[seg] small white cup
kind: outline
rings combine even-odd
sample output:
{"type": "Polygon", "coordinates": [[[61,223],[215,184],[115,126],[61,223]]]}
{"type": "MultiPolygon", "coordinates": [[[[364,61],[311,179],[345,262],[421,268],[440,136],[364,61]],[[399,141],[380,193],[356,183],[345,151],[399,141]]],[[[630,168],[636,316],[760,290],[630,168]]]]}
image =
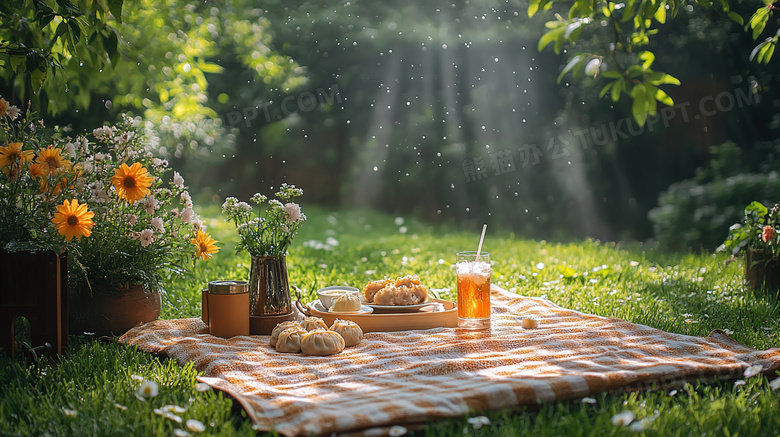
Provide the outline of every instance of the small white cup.
{"type": "Polygon", "coordinates": [[[344,286],[329,286],[317,290],[318,297],[325,309],[329,310],[337,298],[344,294],[350,293],[360,297],[360,290],[354,287],[344,286]]]}

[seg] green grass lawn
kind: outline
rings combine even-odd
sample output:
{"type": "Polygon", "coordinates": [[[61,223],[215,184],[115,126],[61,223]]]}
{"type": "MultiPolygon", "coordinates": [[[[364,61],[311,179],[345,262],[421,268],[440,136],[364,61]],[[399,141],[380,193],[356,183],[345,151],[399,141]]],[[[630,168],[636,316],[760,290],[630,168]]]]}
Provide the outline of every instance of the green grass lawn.
{"type": "MultiPolygon", "coordinates": [[[[605,316],[611,316],[681,334],[705,336],[714,328],[728,330],[736,340],[759,350],[780,346],[780,300],[744,289],[740,262],[724,266],[724,256],[667,254],[635,243],[627,245],[589,241],[567,244],[525,240],[507,232],[489,229],[484,248],[494,261],[493,282],[519,294],[544,297],[564,307],[605,316]]],[[[179,367],[175,362],[120,345],[74,336],[66,358],[36,363],[0,356],[0,435],[169,435],[186,430],[188,418],[206,425],[205,435],[252,435],[256,433],[242,411],[214,390],[199,391],[196,386],[198,373],[192,366],[179,367]],[[144,379],[159,383],[159,396],[139,399],[135,392],[144,379]],[[181,424],[160,414],[166,405],[176,405],[181,424]]],[[[635,413],[637,418],[656,417],[644,435],[720,435],[729,436],[780,435],[780,390],[771,390],[769,382],[778,376],[749,378],[743,386],[732,381],[687,384],[675,390],[599,395],[589,402],[571,401],[550,403],[516,412],[488,413],[491,423],[476,430],[464,417],[409,431],[411,435],[456,436],[575,435],[584,436],[643,435],[611,423],[612,416],[626,409],[635,413]]],[[[304,209],[309,219],[291,247],[288,262],[290,282],[304,290],[303,301],[313,300],[315,289],[326,285],[347,284],[360,287],[371,279],[415,273],[450,299],[455,285],[453,267],[455,251],[476,249],[480,229],[466,233],[417,221],[364,211],[329,210],[311,207],[304,209]]],[[[212,279],[248,279],[249,255],[235,253],[234,230],[223,222],[216,206],[204,212],[210,230],[224,248],[210,262],[200,263],[189,275],[169,279],[161,318],[200,316],[200,291],[212,279]]]]}

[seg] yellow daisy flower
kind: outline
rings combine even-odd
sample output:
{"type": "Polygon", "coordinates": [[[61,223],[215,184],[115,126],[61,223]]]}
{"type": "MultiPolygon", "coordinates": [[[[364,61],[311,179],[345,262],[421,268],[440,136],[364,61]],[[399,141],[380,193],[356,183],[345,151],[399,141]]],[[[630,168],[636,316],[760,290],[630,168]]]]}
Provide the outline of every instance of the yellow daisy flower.
{"type": "Polygon", "coordinates": [[[132,204],[150,193],[150,188],[153,178],[143,166],[137,162],[130,166],[124,163],[117,169],[111,181],[114,186],[119,197],[126,200],[132,204]]]}
{"type": "Polygon", "coordinates": [[[9,143],[8,147],[0,147],[0,167],[4,173],[8,173],[14,165],[32,160],[34,156],[33,152],[28,150],[28,151],[21,150],[23,145],[22,143],[9,143]]]}
{"type": "Polygon", "coordinates": [[[70,241],[74,236],[78,241],[83,236],[89,237],[91,234],[91,229],[94,224],[92,220],[94,213],[87,210],[87,205],[83,204],[79,205],[78,200],[74,199],[69,203],[66,199],[62,205],[57,205],[57,212],[55,212],[52,221],[56,226],[59,233],[66,237],[66,241],[70,241]]]}
{"type": "Polygon", "coordinates": [[[67,169],[71,167],[71,162],[60,155],[61,150],[50,146],[48,148],[39,150],[38,155],[35,159],[35,162],[42,165],[44,171],[47,176],[58,171],[67,169]]]}
{"type": "Polygon", "coordinates": [[[214,243],[218,243],[209,234],[200,229],[196,232],[196,237],[191,239],[191,243],[196,246],[196,258],[200,257],[204,260],[210,259],[213,254],[219,252],[219,247],[214,243]]]}

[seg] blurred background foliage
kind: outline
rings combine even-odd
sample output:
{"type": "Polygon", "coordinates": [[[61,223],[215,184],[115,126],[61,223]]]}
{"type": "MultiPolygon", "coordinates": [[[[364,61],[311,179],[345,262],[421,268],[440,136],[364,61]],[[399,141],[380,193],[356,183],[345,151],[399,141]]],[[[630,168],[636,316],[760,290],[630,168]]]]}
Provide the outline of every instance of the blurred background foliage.
{"type": "MultiPolygon", "coordinates": [[[[84,14],[79,50],[63,49],[60,73],[49,76],[37,97],[26,88],[21,74],[8,68],[11,56],[2,54],[1,95],[14,104],[29,99],[51,121],[82,131],[115,120],[123,112],[145,117],[152,147],[168,157],[201,196],[220,203],[227,195],[245,198],[286,181],[305,188],[304,201],[329,207],[360,206],[478,229],[483,221],[533,238],[563,240],[593,237],[608,240],[655,239],[674,250],[708,249],[723,240],[749,200],[775,201],[779,193],[776,178],[780,115],[776,61],[763,66],[749,60],[755,41],[740,25],[694,3],[684,3],[675,18],[666,21],[645,47],[656,55],[653,67],[677,77],[682,84],[665,89],[676,105],[641,127],[632,121],[631,103],[598,96],[606,83],[600,75],[557,79],[572,52],[537,51],[547,17],[527,17],[527,0],[411,1],[358,0],[337,3],[231,0],[198,2],[141,0],[123,3],[120,23],[105,2],[82,0],[73,5],[84,14]],[[112,54],[112,35],[117,37],[117,54],[112,54]]],[[[595,52],[609,47],[612,37],[596,25],[579,36],[576,51],[595,52]]],[[[2,16],[0,35],[4,43],[19,41],[27,24],[2,16]]],[[[42,35],[41,43],[52,50],[58,25],[54,19],[43,31],[29,26],[27,34],[42,35]]],[[[64,11],[64,2],[11,0],[11,4],[28,11],[43,3],[64,11]]],[[[734,1],[730,9],[748,19],[756,7],[734,1]]]]}

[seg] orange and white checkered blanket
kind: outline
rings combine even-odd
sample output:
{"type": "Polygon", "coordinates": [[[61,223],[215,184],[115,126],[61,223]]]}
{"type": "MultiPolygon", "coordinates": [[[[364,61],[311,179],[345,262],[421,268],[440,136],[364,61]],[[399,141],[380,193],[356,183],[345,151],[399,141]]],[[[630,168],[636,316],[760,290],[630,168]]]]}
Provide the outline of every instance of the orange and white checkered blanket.
{"type": "Polygon", "coordinates": [[[494,286],[492,292],[492,329],[488,332],[468,332],[450,328],[366,334],[361,343],[334,356],[322,357],[278,353],[269,344],[269,336],[246,336],[224,339],[209,336],[201,319],[162,320],[135,327],[119,340],[151,352],[164,353],[183,364],[191,360],[204,375],[200,380],[235,397],[260,430],[275,430],[284,435],[320,435],[394,425],[414,424],[450,416],[554,400],[578,398],[604,391],[633,387],[643,389],[699,377],[741,375],[747,367],[760,365],[765,373],[780,368],[780,348],[758,351],[738,343],[719,330],[704,338],[674,334],[620,320],[564,309],[544,299],[519,296],[494,286]],[[518,318],[528,315],[539,317],[539,329],[522,329],[518,318]]]}

